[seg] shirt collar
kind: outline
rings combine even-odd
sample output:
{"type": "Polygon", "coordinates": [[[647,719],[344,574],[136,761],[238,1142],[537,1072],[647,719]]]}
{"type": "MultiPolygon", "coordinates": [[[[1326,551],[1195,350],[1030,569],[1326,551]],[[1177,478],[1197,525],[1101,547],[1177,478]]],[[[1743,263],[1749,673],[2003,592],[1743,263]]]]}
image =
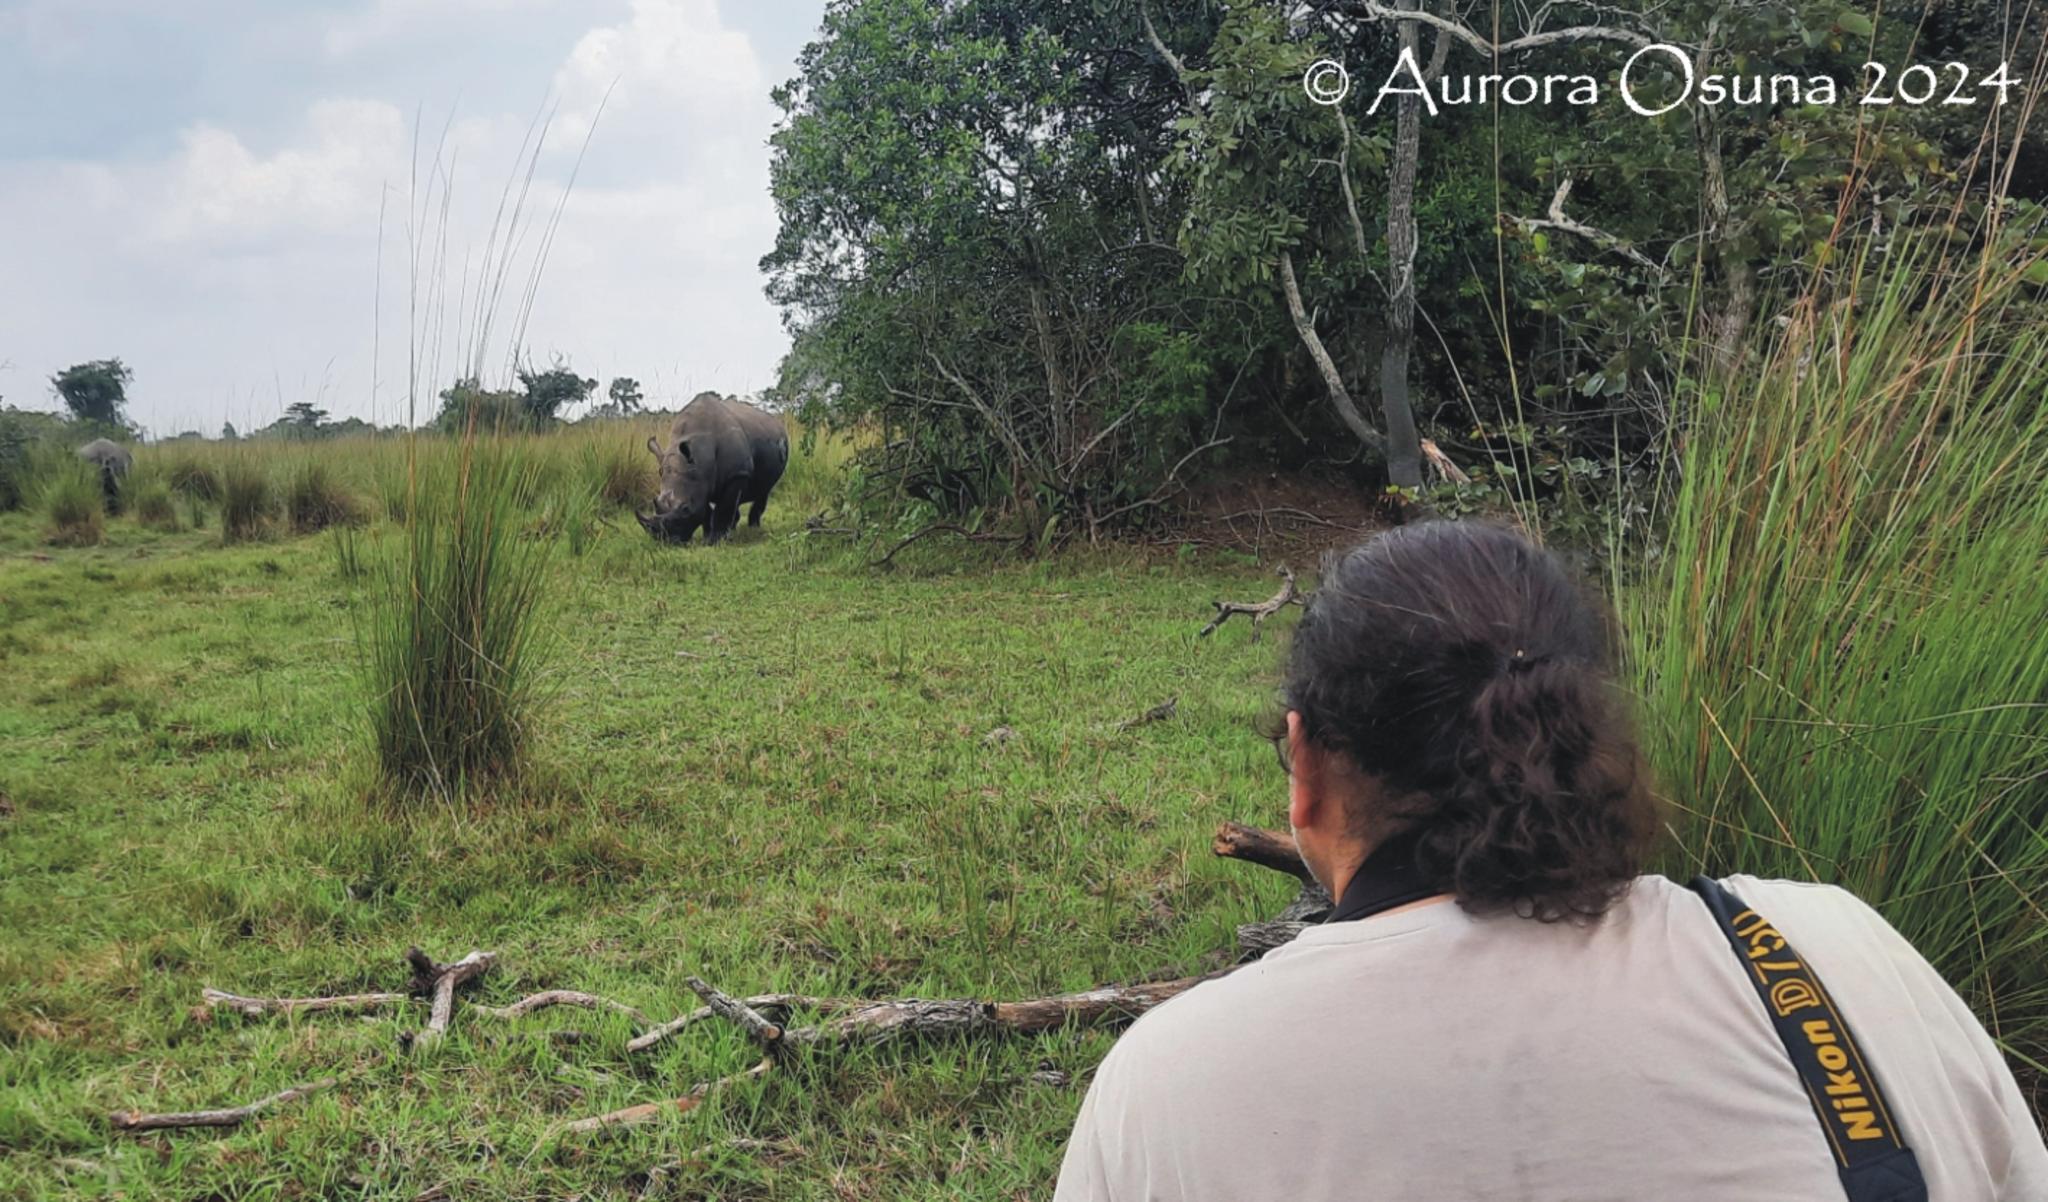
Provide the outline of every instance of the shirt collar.
{"type": "Polygon", "coordinates": [[[1324,922],[1335,923],[1359,920],[1399,906],[1439,895],[1446,890],[1426,878],[1417,866],[1417,854],[1421,841],[1421,831],[1411,828],[1384,841],[1371,852],[1349,880],[1341,898],[1324,922]]]}

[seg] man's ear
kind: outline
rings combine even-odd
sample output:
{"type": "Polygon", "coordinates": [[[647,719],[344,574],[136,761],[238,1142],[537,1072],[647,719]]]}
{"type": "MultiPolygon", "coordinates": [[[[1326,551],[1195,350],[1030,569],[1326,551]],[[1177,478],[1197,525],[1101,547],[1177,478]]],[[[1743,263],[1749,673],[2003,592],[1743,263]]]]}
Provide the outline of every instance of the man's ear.
{"type": "Polygon", "coordinates": [[[1307,737],[1299,712],[1290,710],[1286,718],[1287,728],[1286,735],[1289,765],[1289,824],[1297,830],[1314,826],[1325,800],[1321,796],[1321,761],[1319,751],[1307,737]]]}

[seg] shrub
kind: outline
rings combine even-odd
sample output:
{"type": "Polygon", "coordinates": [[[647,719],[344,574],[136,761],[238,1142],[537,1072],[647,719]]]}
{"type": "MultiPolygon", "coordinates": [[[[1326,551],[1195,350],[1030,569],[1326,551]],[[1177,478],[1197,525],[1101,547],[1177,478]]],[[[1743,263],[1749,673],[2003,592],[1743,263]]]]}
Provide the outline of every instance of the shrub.
{"type": "Polygon", "coordinates": [[[291,529],[296,534],[314,533],[332,526],[355,526],[365,521],[361,505],[353,495],[335,479],[324,463],[316,459],[303,460],[292,472],[285,488],[285,513],[291,529]]]}
{"type": "Polygon", "coordinates": [[[1702,411],[1688,437],[1661,566],[1645,586],[1620,592],[1652,760],[1680,815],[1684,857],[1674,870],[1819,879],[1848,887],[1880,910],[1972,1004],[2017,1060],[2048,1064],[2048,947],[2040,917],[2048,891],[2048,707],[2048,563],[2040,544],[2048,519],[2048,415],[2039,398],[2048,370],[2048,331],[2020,293],[2022,258],[1981,268],[1942,261],[1943,242],[1898,238],[1881,277],[1850,304],[1797,303],[1776,342],[1702,411]]]}
{"type": "Polygon", "coordinates": [[[221,524],[223,541],[233,543],[263,538],[268,534],[276,506],[276,498],[270,478],[262,469],[248,459],[238,458],[229,461],[221,475],[221,524]]]}
{"type": "Polygon", "coordinates": [[[97,469],[72,457],[49,455],[36,471],[40,482],[39,503],[50,523],[48,539],[54,545],[78,547],[98,545],[104,539],[104,497],[97,469]]]}
{"type": "Polygon", "coordinates": [[[530,715],[547,542],[520,537],[516,497],[529,490],[530,465],[516,455],[472,439],[450,460],[417,464],[418,481],[400,552],[389,565],[377,602],[359,632],[370,698],[370,722],[380,775],[388,787],[401,794],[453,795],[518,770],[530,715]]]}

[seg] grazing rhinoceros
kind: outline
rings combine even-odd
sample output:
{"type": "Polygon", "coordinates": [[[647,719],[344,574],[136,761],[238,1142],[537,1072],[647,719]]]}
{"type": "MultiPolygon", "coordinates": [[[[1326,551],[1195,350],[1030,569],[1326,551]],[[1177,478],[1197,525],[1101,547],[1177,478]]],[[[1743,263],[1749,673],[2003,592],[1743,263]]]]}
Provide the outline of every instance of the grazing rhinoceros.
{"type": "Polygon", "coordinates": [[[700,526],[705,529],[707,543],[718,543],[737,526],[740,505],[750,504],[749,524],[757,527],[771,491],[782,475],[789,459],[788,435],[781,418],[747,404],[708,391],[695,397],[675,418],[664,444],[651,437],[646,444],[658,461],[661,480],[653,517],[636,511],[640,523],[657,539],[686,544],[700,526]]]}
{"type": "Polygon", "coordinates": [[[110,507],[118,506],[121,482],[132,467],[132,455],[128,449],[101,437],[92,441],[79,448],[77,452],[80,458],[96,467],[106,504],[110,507]]]}

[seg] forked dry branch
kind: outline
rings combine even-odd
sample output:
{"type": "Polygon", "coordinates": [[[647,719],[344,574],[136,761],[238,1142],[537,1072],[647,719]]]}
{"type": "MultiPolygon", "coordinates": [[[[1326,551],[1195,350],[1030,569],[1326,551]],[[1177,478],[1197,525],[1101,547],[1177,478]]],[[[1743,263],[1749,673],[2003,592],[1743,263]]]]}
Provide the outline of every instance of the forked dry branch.
{"type": "MultiPolygon", "coordinates": [[[[705,1005],[642,1033],[627,1044],[627,1052],[640,1052],[712,1017],[733,1023],[762,1049],[763,1059],[747,1070],[695,1085],[681,1096],[560,1123],[553,1137],[591,1135],[690,1111],[727,1086],[768,1074],[783,1059],[800,1051],[849,1045],[872,1046],[905,1040],[1028,1035],[1074,1026],[1113,1025],[1129,1020],[1294,938],[1330,905],[1309,875],[1290,834],[1227,822],[1215,833],[1213,852],[1289,874],[1303,882],[1302,894],[1276,920],[1242,925],[1228,963],[1209,972],[1172,975],[1063,994],[1009,1001],[978,998],[861,1000],[780,993],[742,997],[726,994],[696,976],[686,980],[705,1005]],[[816,1016],[803,1025],[787,1025],[800,1012],[816,1016]]],[[[459,989],[492,969],[498,954],[478,950],[446,965],[414,947],[405,954],[413,973],[409,991],[319,997],[250,997],[211,988],[202,990],[202,1004],[256,1018],[283,1014],[372,1012],[423,996],[432,999],[428,1024],[409,1040],[415,1048],[440,1040],[452,1024],[459,989]]],[[[331,1077],[287,1089],[247,1105],[219,1110],[156,1114],[122,1110],[109,1119],[118,1131],[235,1126],[263,1112],[336,1085],[340,1078],[331,1077]]],[[[641,1027],[648,1022],[642,1010],[611,998],[576,990],[545,990],[499,1008],[474,1003],[471,1008],[504,1021],[548,1007],[569,1006],[624,1014],[641,1027]]],[[[1029,1081],[1064,1079],[1060,1074],[1038,1073],[1029,1081]]]]}

